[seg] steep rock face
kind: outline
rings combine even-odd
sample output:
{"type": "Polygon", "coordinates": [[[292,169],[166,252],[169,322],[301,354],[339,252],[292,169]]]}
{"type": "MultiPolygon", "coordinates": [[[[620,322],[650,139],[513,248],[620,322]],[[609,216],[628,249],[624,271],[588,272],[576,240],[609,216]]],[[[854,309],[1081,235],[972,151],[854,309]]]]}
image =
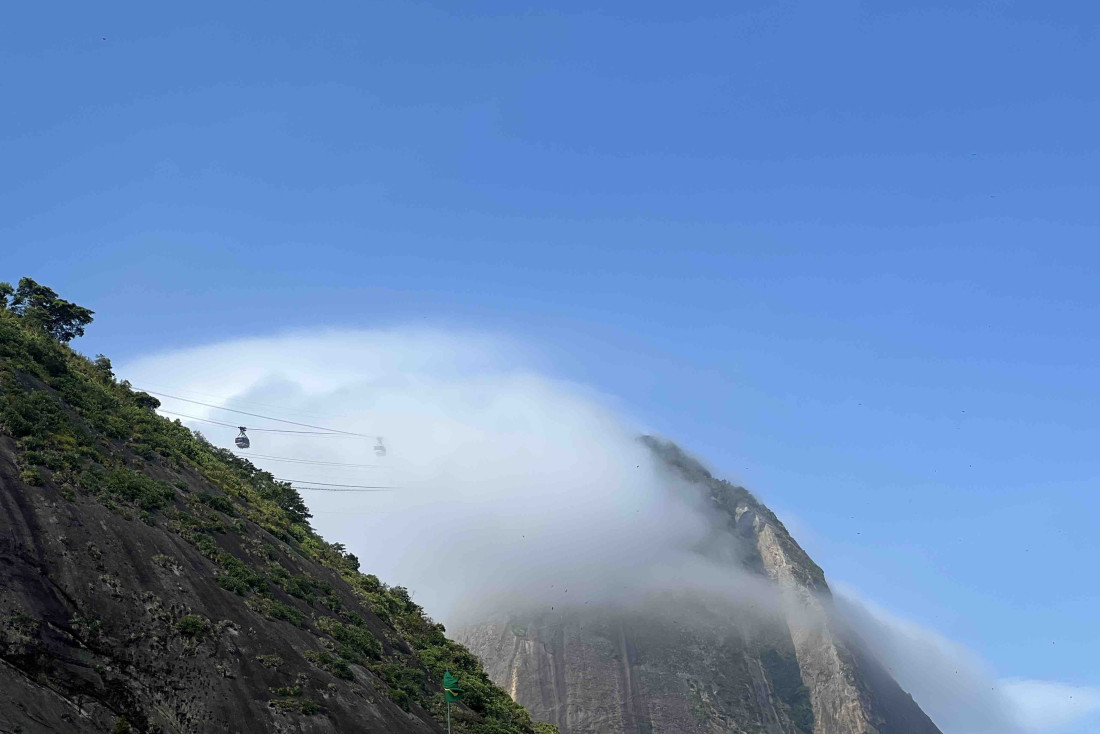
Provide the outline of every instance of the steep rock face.
{"type": "Polygon", "coordinates": [[[739,568],[768,579],[782,602],[783,615],[756,613],[750,608],[716,609],[689,594],[631,608],[572,608],[534,615],[501,610],[497,617],[459,630],[459,638],[482,659],[491,678],[539,718],[556,723],[563,734],[660,734],[736,732],[767,734],[939,734],[939,730],[879,664],[862,652],[857,640],[844,640],[835,630],[828,587],[821,569],[801,549],[774,514],[743,489],[713,478],[704,468],[673,445],[646,439],[652,449],[680,477],[688,479],[709,503],[728,537],[737,541],[739,568]]]}
{"type": "MultiPolygon", "coordinates": [[[[365,669],[354,670],[350,682],[309,663],[304,654],[327,651],[312,630],[249,608],[240,597],[214,584],[217,567],[188,542],[136,520],[123,518],[97,503],[60,501],[38,488],[29,488],[17,479],[11,440],[0,438],[0,618],[6,691],[17,703],[0,706],[0,729],[8,731],[110,731],[120,713],[141,729],[156,727],[169,731],[285,731],[334,732],[352,728],[380,732],[440,732],[440,725],[418,706],[407,713],[387,697],[365,669]],[[192,635],[179,626],[185,615],[195,615],[203,629],[192,635]],[[324,713],[302,717],[300,705],[309,700],[324,708],[324,713]],[[273,700],[286,700],[284,712],[273,700]],[[14,685],[26,691],[12,694],[14,685]]],[[[278,559],[284,567],[339,585],[339,578],[328,569],[310,567],[285,551],[278,559]]],[[[367,624],[380,639],[387,638],[385,627],[375,619],[367,624]]],[[[335,592],[348,609],[357,606],[353,594],[335,592]]]]}
{"type": "Polygon", "coordinates": [[[810,734],[809,700],[800,684],[793,648],[778,628],[762,636],[746,634],[746,629],[731,629],[716,618],[685,624],[669,609],[656,614],[606,609],[597,611],[571,611],[546,615],[524,630],[512,622],[497,621],[465,629],[460,636],[470,648],[484,657],[489,674],[537,717],[557,723],[562,732],[700,732],[755,731],[770,734],[810,734]],[[788,685],[782,696],[776,693],[776,683],[788,685]]]}

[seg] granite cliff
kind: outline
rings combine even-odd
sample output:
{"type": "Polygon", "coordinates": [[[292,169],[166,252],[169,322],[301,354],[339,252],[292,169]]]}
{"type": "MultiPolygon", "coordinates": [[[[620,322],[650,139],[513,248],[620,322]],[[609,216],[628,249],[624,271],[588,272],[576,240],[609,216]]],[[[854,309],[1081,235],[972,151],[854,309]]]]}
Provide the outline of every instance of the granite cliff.
{"type": "Polygon", "coordinates": [[[768,734],[938,734],[939,730],[884,669],[836,619],[823,572],[796,543],[776,516],[744,489],[718,479],[673,444],[643,438],[669,473],[669,491],[694,492],[714,521],[713,537],[699,544],[698,552],[729,568],[732,602],[686,588],[648,596],[643,602],[558,605],[552,610],[498,609],[459,631],[457,637],[482,659],[492,679],[538,718],[555,723],[563,734],[673,734],[733,732],[768,734]],[[747,573],[774,590],[777,603],[769,609],[735,601],[747,573]]]}

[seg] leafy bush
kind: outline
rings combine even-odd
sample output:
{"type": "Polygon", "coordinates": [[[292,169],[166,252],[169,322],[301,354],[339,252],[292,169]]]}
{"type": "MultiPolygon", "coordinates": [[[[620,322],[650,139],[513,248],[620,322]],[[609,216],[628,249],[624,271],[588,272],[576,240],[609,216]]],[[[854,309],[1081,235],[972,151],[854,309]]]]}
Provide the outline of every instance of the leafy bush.
{"type": "Polygon", "coordinates": [[[354,676],[348,664],[343,660],[338,658],[327,652],[306,651],[305,656],[311,662],[318,667],[327,671],[339,678],[347,680],[352,680],[354,676]]]}
{"type": "Polygon", "coordinates": [[[273,707],[282,712],[297,712],[306,715],[312,715],[318,713],[320,709],[319,705],[315,702],[311,700],[304,700],[297,698],[300,692],[293,697],[270,699],[269,704],[273,707]]]}
{"type": "Polygon", "coordinates": [[[167,505],[175,496],[175,490],[166,482],[152,479],[130,468],[120,468],[109,471],[99,491],[105,496],[135,504],[148,511],[155,511],[167,505]]]}
{"type": "Polygon", "coordinates": [[[302,627],[306,616],[296,608],[280,601],[265,593],[261,593],[248,598],[247,603],[250,608],[270,618],[287,621],[296,626],[302,627]]]}
{"type": "Polygon", "coordinates": [[[404,709],[408,710],[410,700],[422,700],[426,691],[425,686],[425,675],[422,669],[408,666],[399,662],[388,662],[372,667],[372,671],[379,675],[389,686],[387,693],[390,698],[404,709]]]}
{"type": "Polygon", "coordinates": [[[273,689],[272,692],[276,695],[283,697],[297,697],[301,696],[302,691],[300,686],[284,686],[273,689]]]}
{"type": "Polygon", "coordinates": [[[383,649],[381,644],[373,634],[364,628],[346,625],[328,616],[318,619],[318,627],[332,636],[337,642],[341,643],[341,655],[346,658],[358,662],[365,656],[372,659],[377,659],[381,657],[383,649]]]}
{"type": "Polygon", "coordinates": [[[187,614],[176,622],[175,627],[177,631],[186,636],[195,637],[205,633],[207,625],[206,619],[200,615],[196,614],[187,614]]]}
{"type": "Polygon", "coordinates": [[[204,492],[197,495],[197,499],[203,504],[228,515],[235,515],[235,510],[234,505],[227,497],[219,496],[204,492]]]}

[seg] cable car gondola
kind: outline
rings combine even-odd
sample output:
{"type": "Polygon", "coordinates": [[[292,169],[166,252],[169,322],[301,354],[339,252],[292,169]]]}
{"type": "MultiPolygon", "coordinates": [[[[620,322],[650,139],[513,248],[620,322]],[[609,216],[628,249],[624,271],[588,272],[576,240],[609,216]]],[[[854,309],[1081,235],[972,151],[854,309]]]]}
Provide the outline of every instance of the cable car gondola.
{"type": "Polygon", "coordinates": [[[377,437],[377,442],[374,447],[374,451],[377,456],[382,457],[386,455],[386,449],[384,445],[381,437],[377,437]]]}
{"type": "Polygon", "coordinates": [[[240,449],[248,449],[250,446],[250,441],[246,433],[246,427],[242,426],[239,426],[240,433],[235,439],[235,445],[240,449]]]}

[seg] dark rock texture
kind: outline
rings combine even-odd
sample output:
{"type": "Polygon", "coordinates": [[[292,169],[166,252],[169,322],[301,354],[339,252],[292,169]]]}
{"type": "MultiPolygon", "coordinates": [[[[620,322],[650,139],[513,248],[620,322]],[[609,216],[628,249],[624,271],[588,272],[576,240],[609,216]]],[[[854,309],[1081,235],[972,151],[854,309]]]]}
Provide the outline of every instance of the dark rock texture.
{"type": "MultiPolygon", "coordinates": [[[[4,663],[1,667],[0,732],[109,732],[121,714],[139,731],[157,726],[164,731],[441,732],[439,723],[417,706],[406,713],[384,694],[374,676],[353,665],[354,680],[344,680],[307,662],[304,652],[326,650],[315,632],[250,609],[243,598],[214,584],[218,570],[196,547],[176,535],[120,515],[94,501],[65,501],[49,488],[25,486],[17,477],[11,439],[0,435],[0,642],[4,663]],[[324,712],[306,716],[295,710],[279,711],[272,699],[314,700],[324,712]],[[182,632],[177,625],[185,614],[200,614],[205,629],[195,635],[182,632]],[[301,689],[299,696],[279,696],[278,688],[301,689]]],[[[277,540],[283,567],[328,580],[347,608],[359,606],[352,592],[332,570],[302,560],[277,540]]],[[[368,626],[379,639],[403,643],[375,617],[367,613],[368,626]]]]}

